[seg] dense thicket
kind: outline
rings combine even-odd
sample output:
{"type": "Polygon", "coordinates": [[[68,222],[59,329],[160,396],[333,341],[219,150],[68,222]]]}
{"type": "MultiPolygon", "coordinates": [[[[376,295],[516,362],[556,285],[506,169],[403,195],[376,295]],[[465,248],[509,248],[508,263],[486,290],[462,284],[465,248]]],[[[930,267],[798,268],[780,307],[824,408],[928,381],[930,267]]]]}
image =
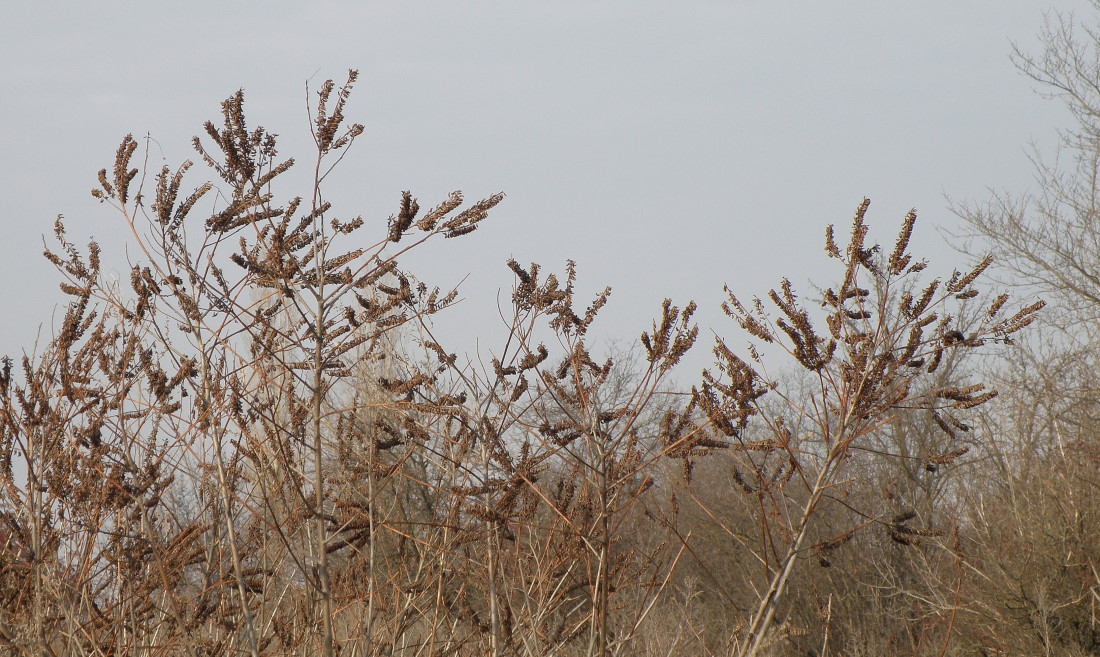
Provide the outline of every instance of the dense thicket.
{"type": "MultiPolygon", "coordinates": [[[[859,205],[845,244],[826,231],[825,252],[837,274],[807,303],[786,280],[760,298],[727,297],[710,368],[682,388],[669,375],[698,339],[694,303],[663,302],[634,347],[599,355],[586,336],[609,297],[576,300],[574,263],[556,273],[511,261],[510,329],[484,364],[452,354],[430,320],[457,298],[400,267],[401,256],[431,240],[468,237],[503,199],[501,194],[467,205],[458,191],[428,210],[408,191],[386,222],[342,215],[329,201],[323,181],[364,128],[344,118],[355,72],[342,87],[326,82],[314,97],[312,184],[299,196],[287,196],[275,135],[246,124],[243,93],[230,97],[193,146],[217,182],[185,183],[191,163],[146,174],[131,164],[140,145],[127,136],[92,194],[128,223],[137,259],[124,286],[103,275],[99,244],[78,248],[59,219],[50,258],[70,299],[53,341],[18,362],[5,359],[0,377],[0,641],[12,654],[43,655],[844,655],[1097,654],[1100,642],[1094,611],[1100,599],[1100,449],[1094,435],[1097,360],[1089,319],[1092,252],[1067,246],[1095,238],[1092,190],[1051,172],[1049,199],[960,210],[1003,260],[1061,302],[1044,324],[1060,329],[1047,343],[1024,331],[1044,306],[983,293],[981,280],[996,260],[981,256],[972,270],[933,277],[908,250],[917,215],[906,216],[894,245],[867,243],[867,200],[859,205]],[[1052,246],[1041,220],[1060,227],[1067,211],[1081,230],[1052,246]],[[1062,261],[1042,250],[1059,246],[1080,261],[1068,283],[1062,261]]],[[[1089,96],[1070,84],[1098,68],[1049,64],[1069,47],[1051,32],[1045,57],[1021,60],[1033,77],[1068,92],[1084,128],[1073,136],[1083,177],[1100,165],[1089,96]]]]}

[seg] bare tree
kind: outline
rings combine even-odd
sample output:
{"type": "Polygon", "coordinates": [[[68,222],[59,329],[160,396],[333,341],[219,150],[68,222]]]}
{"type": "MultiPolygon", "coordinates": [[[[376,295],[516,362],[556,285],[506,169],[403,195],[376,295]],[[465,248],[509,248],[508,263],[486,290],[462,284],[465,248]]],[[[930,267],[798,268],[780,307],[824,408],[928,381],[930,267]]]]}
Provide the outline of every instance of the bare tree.
{"type": "Polygon", "coordinates": [[[984,430],[999,439],[983,445],[982,473],[964,484],[964,514],[974,520],[963,536],[970,538],[974,581],[969,600],[976,613],[961,616],[969,643],[984,650],[1026,651],[1035,654],[1092,654],[1100,643],[1094,612],[1100,585],[1095,533],[1097,380],[1100,308],[1100,31],[1094,19],[1100,3],[1093,2],[1093,15],[1083,20],[1067,13],[1051,12],[1041,31],[1042,46],[1036,54],[1015,48],[1012,60],[1045,96],[1065,104],[1075,124],[1060,132],[1061,142],[1055,157],[1035,151],[1032,157],[1037,190],[1029,195],[996,194],[985,204],[957,204],[954,211],[963,219],[970,249],[991,249],[1009,283],[1040,291],[1054,302],[1053,312],[1043,320],[1044,335],[1028,338],[1027,347],[996,371],[1005,395],[980,416],[984,430]]]}
{"type": "MultiPolygon", "coordinates": [[[[998,269],[1011,274],[1010,283],[1038,288],[1055,306],[1045,320],[1049,323],[1059,318],[1079,332],[1089,336],[1100,314],[1100,197],[1100,33],[1095,26],[1078,23],[1073,15],[1054,11],[1048,15],[1041,33],[1042,49],[1037,55],[1014,48],[1013,61],[1022,73],[1039,85],[1040,94],[1062,101],[1076,122],[1076,126],[1060,131],[1061,143],[1053,160],[1036,149],[1031,156],[1038,187],[1034,193],[1022,195],[996,193],[985,204],[957,203],[953,209],[966,225],[960,236],[970,238],[968,251],[993,252],[998,269]]],[[[1092,2],[1099,11],[1100,3],[1092,2]]]]}

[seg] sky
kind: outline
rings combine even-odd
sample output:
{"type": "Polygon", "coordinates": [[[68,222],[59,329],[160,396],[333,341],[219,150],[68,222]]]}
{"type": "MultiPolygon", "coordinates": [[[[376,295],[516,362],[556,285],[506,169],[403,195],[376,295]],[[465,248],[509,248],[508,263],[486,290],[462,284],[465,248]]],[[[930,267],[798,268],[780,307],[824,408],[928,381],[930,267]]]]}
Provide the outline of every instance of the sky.
{"type": "MultiPolygon", "coordinates": [[[[461,281],[462,303],[436,322],[462,351],[489,350],[502,336],[497,304],[507,305],[512,278],[504,263],[511,258],[559,272],[568,258],[578,262],[580,304],[607,284],[614,290],[593,338],[632,341],[650,324],[665,296],[680,304],[695,298],[704,333],[738,334],[718,310],[724,283],[744,298],[764,294],[785,276],[806,294],[839,276],[822,251],[824,226],[835,223],[843,235],[858,203],[869,196],[872,238],[891,245],[902,217],[915,206],[920,217],[913,251],[945,274],[968,263],[945,243],[939,230],[958,227],[947,200],[983,201],[993,189],[1020,194],[1034,186],[1029,147],[1052,155],[1070,118],[1058,102],[1042,98],[1008,58],[1013,45],[1034,52],[1048,3],[1032,0],[777,2],[658,1],[283,1],[9,2],[0,47],[0,247],[2,267],[0,353],[17,355],[31,348],[40,326],[47,337],[64,297],[41,250],[57,215],[64,214],[72,239],[121,246],[127,237],[122,221],[88,194],[124,135],[152,136],[149,164],[155,169],[193,157],[189,140],[206,120],[217,119],[220,101],[243,87],[250,121],[281,135],[283,155],[309,156],[306,88],[358,68],[361,77],[346,114],[367,127],[327,189],[338,215],[375,221],[380,232],[407,188],[428,208],[458,189],[471,201],[502,190],[508,195],[476,234],[439,242],[403,264],[429,283],[445,286],[461,281]]],[[[1085,0],[1059,0],[1056,10],[1077,12],[1083,22],[1100,21],[1085,0]]],[[[127,272],[125,251],[118,247],[109,266],[127,272]]]]}

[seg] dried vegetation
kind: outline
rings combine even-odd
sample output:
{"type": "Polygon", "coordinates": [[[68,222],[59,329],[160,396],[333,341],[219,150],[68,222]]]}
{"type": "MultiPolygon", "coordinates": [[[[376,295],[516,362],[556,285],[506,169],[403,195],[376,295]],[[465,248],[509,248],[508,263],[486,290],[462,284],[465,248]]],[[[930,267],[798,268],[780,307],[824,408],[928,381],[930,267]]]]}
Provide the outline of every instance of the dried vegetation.
{"type": "MultiPolygon", "coordinates": [[[[420,280],[398,265],[403,254],[430,241],[470,235],[503,198],[498,194],[468,205],[457,191],[428,211],[407,191],[386,223],[339,215],[324,194],[324,178],[364,129],[343,117],[355,72],[343,86],[326,82],[314,96],[312,185],[303,196],[283,197],[280,185],[295,161],[279,157],[274,134],[246,124],[243,93],[232,95],[193,147],[217,181],[185,185],[192,162],[150,173],[132,165],[140,145],[128,135],[92,193],[128,223],[139,258],[124,286],[104,275],[99,245],[76,246],[59,219],[47,258],[58,268],[69,301],[55,338],[37,353],[3,364],[0,385],[0,641],[11,655],[600,655],[943,654],[981,644],[957,639],[960,631],[992,633],[1015,617],[983,606],[969,591],[987,580],[1016,596],[1010,568],[983,563],[1005,540],[979,513],[965,504],[975,489],[958,483],[968,454],[987,450],[992,432],[973,431],[998,393],[976,378],[972,355],[1003,346],[1037,317],[1043,302],[1009,310],[1006,294],[987,300],[975,284],[992,262],[932,280],[908,250],[916,215],[907,216],[889,253],[867,242],[867,200],[859,205],[845,246],[828,229],[824,250],[838,265],[838,282],[808,304],[786,280],[763,297],[743,302],[731,291],[723,308],[731,320],[713,346],[715,363],[692,387],[676,387],[669,374],[698,339],[694,303],[664,303],[632,352],[598,355],[586,339],[610,292],[577,301],[573,262],[558,274],[509,260],[514,283],[507,334],[483,368],[449,352],[429,319],[455,302],[456,292],[420,280]],[[799,371],[769,377],[760,352],[799,371]]],[[[1060,498],[1012,494],[1017,514],[1060,498]]],[[[1043,632],[1059,632],[1058,607],[1049,605],[1043,632]]],[[[1072,513],[1095,513],[1095,503],[1077,498],[1072,513]]],[[[1054,596],[1062,589],[1021,590],[1018,596],[1054,596]]]]}

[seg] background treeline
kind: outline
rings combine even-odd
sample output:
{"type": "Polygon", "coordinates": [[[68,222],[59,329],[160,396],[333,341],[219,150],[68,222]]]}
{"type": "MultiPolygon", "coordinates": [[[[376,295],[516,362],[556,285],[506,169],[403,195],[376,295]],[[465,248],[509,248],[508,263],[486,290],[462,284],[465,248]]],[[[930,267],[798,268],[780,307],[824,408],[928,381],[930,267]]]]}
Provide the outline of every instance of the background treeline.
{"type": "Polygon", "coordinates": [[[0,371],[0,645],[19,655],[1087,655],[1100,653],[1100,442],[1096,439],[1100,247],[1096,182],[1100,168],[1100,69],[1093,43],[1078,40],[1069,24],[1050,23],[1041,56],[1017,55],[1022,70],[1066,99],[1080,125],[1065,138],[1073,169],[1039,166],[1042,194],[956,208],[972,238],[973,269],[945,273],[908,251],[916,214],[904,217],[894,243],[867,243],[866,200],[849,227],[825,231],[825,256],[835,262],[835,279],[800,295],[786,279],[756,299],[729,293],[713,344],[701,345],[690,300],[660,305],[635,345],[601,350],[586,339],[609,295],[575,299],[575,265],[553,272],[512,261],[508,332],[477,361],[451,352],[431,321],[458,296],[401,268],[401,256],[429,241],[470,237],[503,196],[466,203],[458,191],[429,208],[407,191],[385,224],[341,213],[327,199],[325,178],[364,128],[344,119],[354,71],[342,87],[327,82],[312,97],[314,155],[304,165],[279,157],[274,134],[246,124],[243,94],[232,95],[193,145],[215,182],[185,183],[191,165],[143,172],[138,142],[126,137],[92,195],[115,208],[133,232],[129,282],[103,274],[99,244],[76,244],[59,219],[50,251],[69,301],[53,339],[0,371]],[[699,374],[674,369],[689,350],[711,349],[714,365],[699,374]],[[299,197],[285,195],[284,173],[308,168],[312,182],[299,197]]]}

